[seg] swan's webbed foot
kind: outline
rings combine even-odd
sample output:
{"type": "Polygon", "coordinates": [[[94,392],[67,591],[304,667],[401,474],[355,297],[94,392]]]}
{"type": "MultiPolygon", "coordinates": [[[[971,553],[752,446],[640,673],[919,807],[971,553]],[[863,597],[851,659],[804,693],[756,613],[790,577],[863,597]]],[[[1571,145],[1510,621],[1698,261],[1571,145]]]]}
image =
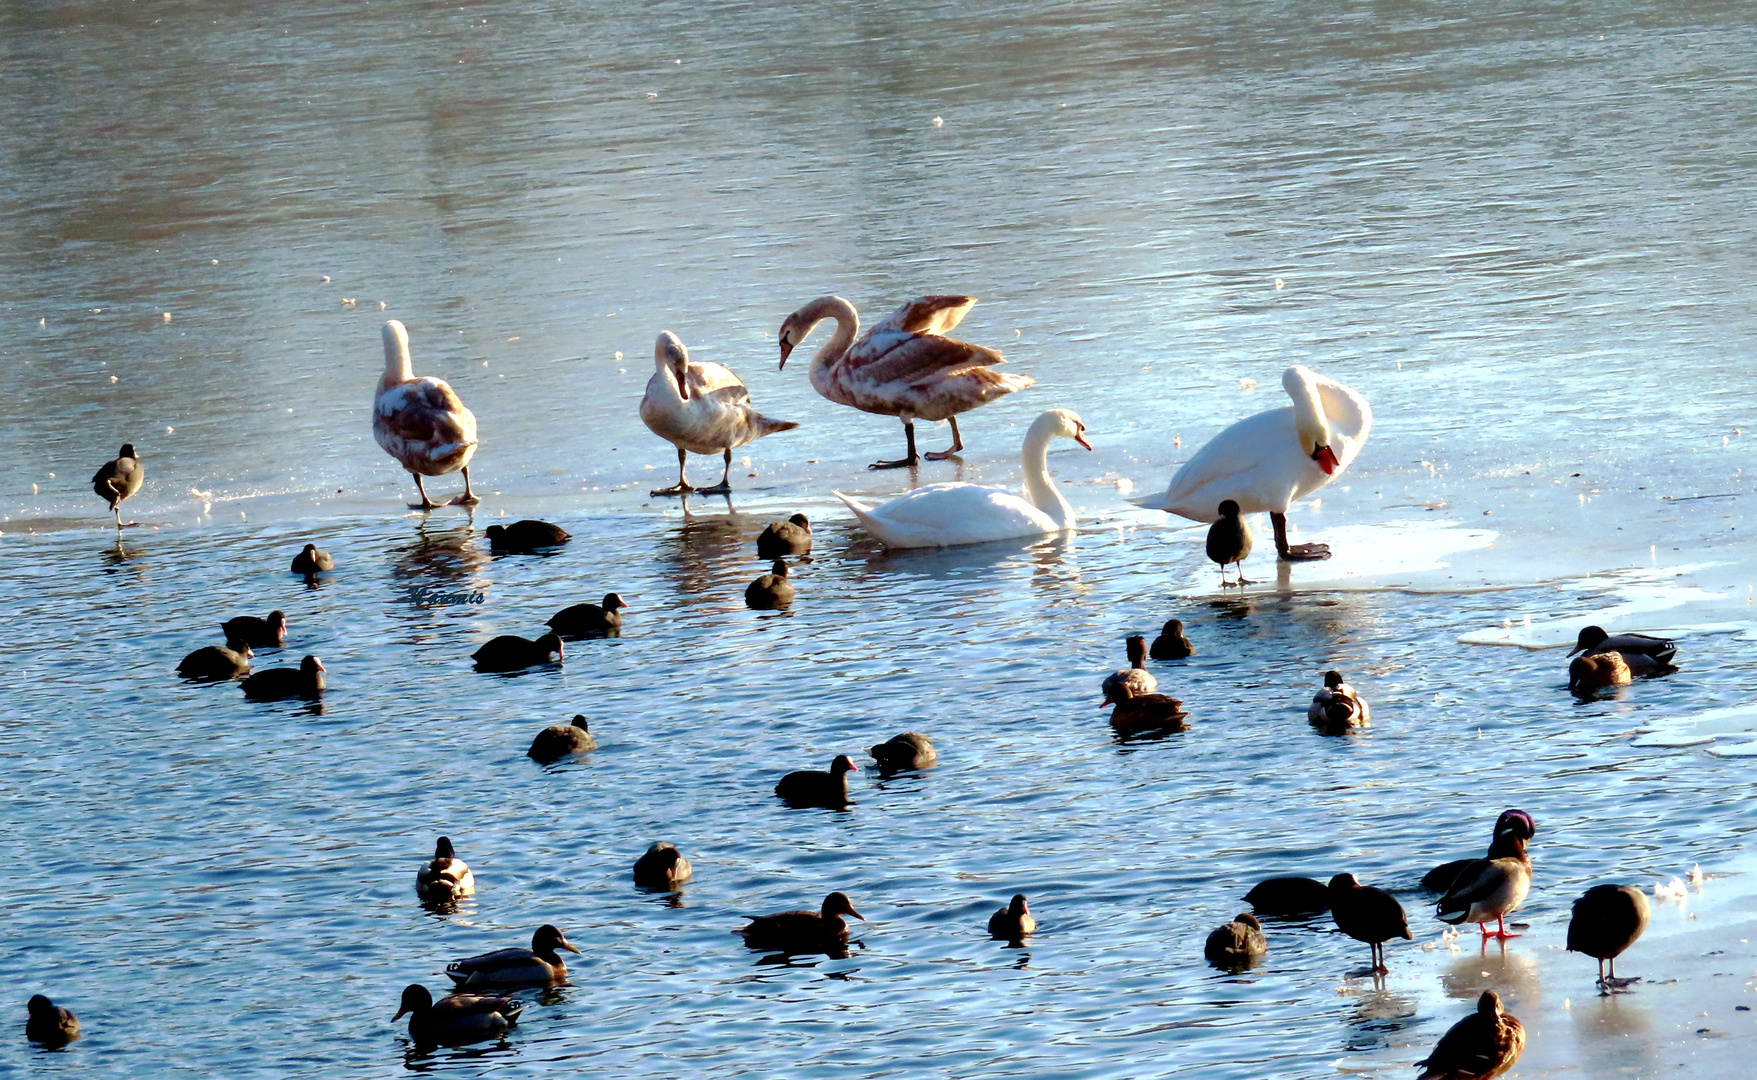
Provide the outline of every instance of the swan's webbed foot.
{"type": "Polygon", "coordinates": [[[874,462],[868,466],[870,470],[878,470],[907,467],[918,467],[920,459],[919,455],[912,455],[906,458],[895,460],[874,462]]]}
{"type": "Polygon", "coordinates": [[[927,452],[923,455],[927,460],[936,461],[954,460],[958,461],[962,460],[958,453],[963,447],[955,447],[942,452],[927,452]]]}
{"type": "Polygon", "coordinates": [[[728,480],[723,480],[719,484],[709,487],[696,488],[694,491],[699,494],[706,495],[729,495],[731,490],[728,480]]]}
{"type": "Polygon", "coordinates": [[[680,496],[698,491],[693,486],[681,482],[669,488],[650,490],[650,496],[680,496]]]}
{"type": "Polygon", "coordinates": [[[439,508],[441,504],[434,503],[429,500],[423,499],[423,502],[406,504],[411,509],[426,511],[430,511],[439,508]]]}
{"type": "Polygon", "coordinates": [[[465,494],[457,496],[445,505],[460,506],[471,506],[478,505],[481,500],[472,494],[465,494]]]}
{"type": "Polygon", "coordinates": [[[1606,994],[1624,989],[1633,984],[1640,981],[1640,977],[1621,978],[1615,977],[1611,977],[1598,980],[1598,987],[1606,994]]]}
{"type": "Polygon", "coordinates": [[[1278,557],[1284,561],[1316,561],[1331,558],[1331,552],[1328,545],[1316,543],[1290,545],[1278,552],[1278,557]]]}

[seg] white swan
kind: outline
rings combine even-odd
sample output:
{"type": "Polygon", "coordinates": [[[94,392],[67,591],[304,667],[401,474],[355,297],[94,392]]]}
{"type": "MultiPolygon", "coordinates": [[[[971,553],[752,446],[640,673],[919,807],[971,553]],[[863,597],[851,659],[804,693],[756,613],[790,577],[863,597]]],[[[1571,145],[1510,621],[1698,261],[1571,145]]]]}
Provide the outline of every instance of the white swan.
{"type": "Polygon", "coordinates": [[[915,419],[950,420],[954,444],[945,452],[928,452],[929,460],[943,460],[963,449],[955,416],[1035,384],[1030,376],[995,372],[990,366],[1006,362],[998,351],[944,337],[976,303],[974,296],[934,295],[912,299],[856,340],[860,325],[857,312],[847,300],[829,294],[813,300],[785,319],[778,335],[782,369],[792,350],[825,318],[836,319],[837,331],[813,358],[808,378],[821,397],[871,413],[898,416],[904,424],[908,455],[903,459],[873,463],[872,469],[918,465],[913,423],[915,419]]]}
{"type": "Polygon", "coordinates": [[[1373,421],[1372,408],[1360,394],[1299,364],[1285,370],[1282,382],[1294,405],[1252,415],[1227,427],[1208,442],[1174,475],[1165,494],[1134,500],[1139,507],[1164,510],[1200,522],[1216,522],[1222,500],[1237,501],[1243,514],[1269,512],[1279,556],[1289,560],[1328,558],[1328,547],[1318,544],[1287,545],[1285,516],[1292,503],[1325,486],[1348,467],[1366,443],[1373,421]]]}
{"type": "Polygon", "coordinates": [[[946,547],[1061,532],[1075,527],[1074,511],[1057,489],[1047,470],[1047,447],[1051,437],[1071,438],[1090,451],[1083,422],[1071,410],[1056,409],[1043,412],[1027,431],[1022,449],[1025,498],[1004,490],[965,483],[946,483],[922,487],[872,508],[838,491],[832,492],[852,510],[862,525],[889,548],[946,547]]]}
{"type": "Polygon", "coordinates": [[[679,463],[679,483],[673,487],[651,491],[652,495],[682,495],[693,491],[708,494],[729,494],[729,473],[732,450],[773,433],[797,428],[797,423],[772,420],[761,415],[749,404],[749,391],[731,371],[721,365],[690,361],[686,347],[673,333],[661,332],[655,344],[655,373],[650,379],[640,406],[640,416],[649,429],[676,446],[679,463]],[[712,487],[694,489],[684,477],[687,451],[703,454],[723,453],[725,467],[721,483],[712,487]]]}
{"type": "Polygon", "coordinates": [[[374,401],[373,432],[379,445],[413,475],[422,501],[411,508],[430,509],[436,507],[424,491],[423,476],[438,476],[462,469],[465,492],[452,500],[452,505],[472,505],[480,501],[471,493],[468,465],[478,445],[474,416],[448,384],[440,378],[413,376],[406,327],[398,320],[388,320],[382,328],[385,367],[374,401]]]}

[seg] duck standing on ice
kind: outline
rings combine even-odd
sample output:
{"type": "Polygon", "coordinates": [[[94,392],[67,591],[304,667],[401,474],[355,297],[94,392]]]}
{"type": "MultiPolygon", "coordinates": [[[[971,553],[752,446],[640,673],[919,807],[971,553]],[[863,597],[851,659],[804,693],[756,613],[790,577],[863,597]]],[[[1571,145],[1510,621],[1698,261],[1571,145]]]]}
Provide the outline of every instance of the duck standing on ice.
{"type": "Polygon", "coordinates": [[[410,507],[427,511],[436,507],[424,490],[423,477],[462,471],[465,492],[451,501],[451,505],[473,505],[480,501],[471,493],[468,465],[478,445],[474,416],[445,380],[413,374],[406,328],[399,320],[388,320],[382,330],[386,365],[374,401],[373,432],[380,446],[414,476],[421,502],[410,507]]]}
{"type": "Polygon", "coordinates": [[[1360,394],[1299,364],[1285,370],[1282,383],[1294,404],[1247,417],[1226,428],[1209,441],[1175,473],[1166,492],[1135,501],[1146,509],[1159,509],[1200,522],[1215,522],[1222,502],[1235,501],[1242,514],[1269,512],[1279,558],[1290,561],[1328,559],[1330,551],[1325,544],[1288,544],[1285,517],[1292,503],[1324,487],[1347,468],[1367,441],[1373,418],[1371,407],[1360,394]]]}

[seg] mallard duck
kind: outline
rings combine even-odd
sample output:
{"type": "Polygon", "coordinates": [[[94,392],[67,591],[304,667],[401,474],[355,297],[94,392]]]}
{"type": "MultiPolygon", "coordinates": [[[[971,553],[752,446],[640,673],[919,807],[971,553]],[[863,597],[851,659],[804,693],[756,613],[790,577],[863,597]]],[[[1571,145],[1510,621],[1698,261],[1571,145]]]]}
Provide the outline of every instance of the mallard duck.
{"type": "Polygon", "coordinates": [[[621,611],[628,607],[619,594],[613,592],[605,595],[602,604],[580,603],[558,611],[546,624],[552,631],[568,637],[592,637],[619,636],[622,623],[621,611]]]}
{"type": "Polygon", "coordinates": [[[458,960],[448,964],[445,972],[459,988],[541,986],[553,986],[565,980],[567,968],[558,955],[558,949],[579,953],[558,928],[545,923],[534,932],[530,949],[509,948],[458,960]]]}
{"type": "Polygon", "coordinates": [[[315,699],[326,690],[325,669],[318,657],[307,655],[302,660],[299,668],[271,668],[249,675],[241,684],[245,697],[257,700],[275,700],[296,697],[315,699]]]}
{"type": "Polygon", "coordinates": [[[1115,688],[1115,696],[1107,696],[1100,708],[1115,706],[1111,714],[1110,723],[1114,730],[1124,735],[1147,731],[1187,731],[1186,714],[1181,707],[1181,701],[1164,694],[1154,693],[1129,696],[1127,683],[1115,688]]]}
{"type": "Polygon", "coordinates": [[[1105,678],[1101,685],[1107,701],[1119,700],[1125,697],[1137,697],[1154,693],[1157,689],[1157,678],[1145,669],[1146,649],[1144,636],[1132,635],[1126,639],[1127,655],[1131,666],[1117,671],[1105,678]]]}
{"type": "Polygon", "coordinates": [[[1387,971],[1384,961],[1384,942],[1399,937],[1412,940],[1405,913],[1400,904],[1390,893],[1374,887],[1362,886],[1352,874],[1343,873],[1333,876],[1328,885],[1331,915],[1336,925],[1344,934],[1371,945],[1374,972],[1381,975],[1387,971]]]}
{"type": "Polygon", "coordinates": [[[1370,708],[1354,689],[1347,684],[1339,672],[1332,670],[1324,673],[1324,686],[1314,695],[1308,710],[1308,720],[1315,725],[1331,728],[1354,728],[1370,726],[1370,708]]]}
{"type": "Polygon", "coordinates": [[[1206,552],[1209,558],[1221,567],[1223,588],[1232,583],[1227,580],[1227,565],[1236,565],[1238,570],[1237,585],[1242,586],[1254,583],[1243,578],[1242,563],[1251,553],[1254,539],[1248,523],[1241,517],[1239,504],[1230,498],[1220,503],[1218,509],[1219,517],[1211,526],[1206,539],[1206,552]]]}
{"type": "Polygon", "coordinates": [[[1029,910],[1027,898],[1024,894],[1014,894],[1008,906],[993,913],[988,921],[988,933],[995,939],[1016,942],[1035,932],[1037,922],[1029,910]]]}
{"type": "Polygon", "coordinates": [[[122,523],[119,508],[122,501],[138,492],[144,481],[144,466],[136,454],[133,444],[129,443],[122,446],[116,459],[106,462],[93,477],[93,489],[98,496],[105,499],[115,515],[116,524],[119,529],[134,526],[136,522],[122,523]]]}
{"type": "Polygon", "coordinates": [[[1248,416],[1223,430],[1200,449],[1177,471],[1165,493],[1135,501],[1144,508],[1159,509],[1201,522],[1215,521],[1216,507],[1234,500],[1245,514],[1269,512],[1279,558],[1290,561],[1328,558],[1329,548],[1321,544],[1288,544],[1285,517],[1292,503],[1320,489],[1346,470],[1367,441],[1373,418],[1371,407],[1360,394],[1303,366],[1294,364],[1283,372],[1282,383],[1293,405],[1248,416]]]}
{"type": "Polygon", "coordinates": [[[689,861],[669,842],[660,841],[652,844],[634,864],[633,876],[636,886],[649,889],[671,890],[689,880],[693,875],[693,869],[689,861]]]}
{"type": "Polygon", "coordinates": [[[453,993],[435,1003],[427,988],[419,984],[410,984],[403,993],[400,1007],[392,1021],[409,1013],[409,1036],[415,1043],[423,1045],[467,1043],[500,1036],[515,1027],[523,1004],[511,998],[499,995],[453,993]]]}
{"type": "Polygon", "coordinates": [[[777,784],[774,790],[776,795],[795,806],[818,806],[832,808],[846,807],[849,802],[847,773],[860,771],[848,755],[838,755],[831,762],[829,771],[797,771],[786,774],[777,784]]]}
{"type": "Polygon", "coordinates": [[[837,330],[812,359],[808,377],[814,389],[826,399],[870,413],[897,416],[903,421],[908,451],[903,459],[873,463],[872,469],[918,465],[914,420],[950,420],[953,443],[947,451],[927,453],[929,460],[949,459],[963,449],[956,416],[1035,384],[1030,376],[998,373],[992,367],[1005,362],[998,351],[944,337],[976,303],[975,296],[927,295],[910,301],[859,337],[859,317],[852,303],[829,294],[809,302],[785,319],[778,334],[782,369],[791,353],[823,319],[835,319],[837,330]]]}
{"type": "Polygon", "coordinates": [[[1230,969],[1248,966],[1266,954],[1266,941],[1261,924],[1252,913],[1240,913],[1231,921],[1213,930],[1205,941],[1204,956],[1211,963],[1222,968],[1230,969]]]}
{"type": "Polygon", "coordinates": [[[1490,1080],[1503,1074],[1517,1062],[1524,1048],[1525,1034],[1520,1021],[1503,1010],[1497,993],[1489,989],[1480,996],[1476,1012],[1459,1021],[1448,1030],[1427,1058],[1415,1064],[1424,1069],[1418,1080],[1490,1080]]]}
{"type": "Polygon", "coordinates": [[[310,576],[318,573],[331,571],[335,568],[333,559],[328,553],[321,551],[314,543],[308,543],[292,561],[291,566],[292,573],[310,576]]]}
{"type": "Polygon", "coordinates": [[[416,890],[419,899],[429,903],[447,903],[475,894],[474,874],[465,863],[456,857],[452,842],[444,835],[437,839],[434,858],[417,873],[416,890]]]}
{"type": "Polygon", "coordinates": [[[661,332],[655,343],[655,374],[650,377],[639,410],[642,421],[652,432],[676,446],[679,464],[679,481],[674,487],[652,491],[651,495],[730,494],[729,475],[732,451],[768,435],[797,428],[796,422],[776,421],[758,413],[750,403],[749,391],[733,372],[719,364],[691,362],[686,347],[672,332],[661,332]],[[722,454],[724,462],[722,482],[709,488],[694,488],[686,480],[686,454],[692,451],[703,455],[722,454]]]}
{"type": "Polygon", "coordinates": [[[219,646],[207,646],[191,652],[181,661],[177,670],[179,675],[185,678],[200,680],[220,680],[248,674],[250,669],[250,658],[255,654],[247,643],[235,649],[219,646]]]}
{"type": "Polygon", "coordinates": [[[1632,672],[1620,652],[1611,651],[1577,657],[1571,663],[1569,670],[1569,690],[1577,696],[1588,699],[1600,690],[1609,687],[1627,685],[1632,682],[1632,672]]]}
{"type": "Polygon", "coordinates": [[[1471,922],[1480,924],[1484,939],[1492,936],[1502,939],[1519,936],[1505,930],[1504,916],[1518,908],[1528,893],[1531,881],[1531,863],[1525,845],[1535,834],[1535,823],[1526,813],[1503,813],[1497,824],[1497,830],[1485,859],[1471,861],[1462,866],[1447,892],[1438,902],[1436,916],[1443,921],[1455,925],[1471,922]],[[1497,922],[1498,930],[1491,935],[1485,925],[1491,919],[1497,922]]]}
{"type": "Polygon", "coordinates": [[[562,638],[552,632],[533,640],[514,635],[496,636],[471,655],[478,672],[507,672],[520,670],[531,666],[560,662],[563,658],[562,638]]]}
{"type": "Polygon", "coordinates": [[[1575,647],[1568,652],[1568,657],[1580,652],[1590,655],[1612,652],[1619,653],[1633,675],[1661,674],[1672,670],[1672,662],[1676,653],[1676,645],[1673,640],[1637,633],[1625,633],[1611,636],[1600,626],[1592,625],[1581,629],[1575,647]]]}
{"type": "Polygon", "coordinates": [[[389,320],[383,325],[384,369],[374,400],[373,431],[378,444],[414,477],[421,500],[411,508],[429,510],[437,506],[426,494],[422,477],[442,475],[461,470],[465,492],[451,501],[453,505],[472,505],[480,501],[471,492],[468,465],[478,445],[475,418],[445,381],[431,377],[417,377],[413,375],[406,328],[399,320],[389,320]]]}
{"type": "Polygon", "coordinates": [[[1279,877],[1265,880],[1257,884],[1243,897],[1258,913],[1274,916],[1281,916],[1330,911],[1331,893],[1325,883],[1307,877],[1279,877]]]}
{"type": "Polygon", "coordinates": [[[225,621],[221,626],[229,647],[235,650],[242,644],[257,648],[277,648],[285,645],[286,633],[286,620],[283,612],[275,609],[265,618],[242,616],[225,621]]]}
{"type": "Polygon", "coordinates": [[[872,747],[869,751],[882,773],[888,774],[907,769],[919,769],[931,766],[937,762],[937,753],[929,738],[924,734],[917,732],[905,732],[872,747]]]}
{"type": "Polygon", "coordinates": [[[794,514],[787,521],[769,523],[757,539],[757,554],[760,559],[777,559],[789,555],[805,555],[810,553],[813,539],[809,521],[804,514],[794,514]]]}
{"type": "Polygon", "coordinates": [[[848,896],[841,892],[833,892],[825,897],[820,911],[791,911],[753,918],[746,927],[731,932],[742,937],[748,947],[792,954],[799,954],[835,951],[846,944],[849,934],[846,922],[839,916],[850,915],[864,922],[864,917],[854,909],[848,896]]]}
{"type": "Polygon", "coordinates": [[[1616,978],[1614,971],[1614,960],[1643,935],[1649,919],[1651,905],[1641,888],[1625,885],[1603,884],[1591,888],[1573,903],[1566,944],[1567,950],[1593,956],[1599,961],[1598,985],[1607,990],[1619,989],[1639,980],[1616,978]],[[1607,960],[1610,966],[1610,975],[1606,975],[1607,960]]]}
{"type": "Polygon", "coordinates": [[[541,763],[548,764],[567,756],[592,750],[597,747],[596,741],[589,731],[587,718],[583,715],[575,715],[569,725],[558,725],[545,728],[537,734],[527,752],[528,756],[541,763]]]}
{"type": "MultiPolygon", "coordinates": [[[[1444,893],[1449,890],[1463,868],[1479,860],[1466,858],[1451,861],[1438,865],[1424,875],[1421,882],[1422,887],[1431,892],[1444,893]]],[[[1517,818],[1523,821],[1523,831],[1535,836],[1535,822],[1525,811],[1510,808],[1499,815],[1492,830],[1491,843],[1517,818]]]]}
{"type": "Polygon", "coordinates": [[[783,559],[775,559],[769,572],[761,575],[748,584],[745,594],[745,601],[748,607],[759,610],[785,609],[794,601],[795,589],[788,579],[789,571],[788,565],[783,559]]]}
{"type": "Polygon", "coordinates": [[[1194,654],[1193,646],[1186,636],[1181,620],[1173,618],[1165,622],[1160,633],[1154,640],[1149,649],[1149,657],[1158,660],[1169,660],[1184,659],[1194,654]]]}
{"type": "Polygon", "coordinates": [[[492,551],[498,553],[529,553],[540,549],[565,545],[571,538],[570,534],[558,526],[539,520],[527,519],[518,521],[510,525],[491,525],[484,531],[492,551]]]}
{"type": "Polygon", "coordinates": [[[64,1045],[80,1037],[80,1024],[72,1012],[64,1007],[57,1006],[46,996],[38,994],[32,996],[27,1003],[28,1016],[25,1031],[27,1040],[51,1047],[64,1045]]]}

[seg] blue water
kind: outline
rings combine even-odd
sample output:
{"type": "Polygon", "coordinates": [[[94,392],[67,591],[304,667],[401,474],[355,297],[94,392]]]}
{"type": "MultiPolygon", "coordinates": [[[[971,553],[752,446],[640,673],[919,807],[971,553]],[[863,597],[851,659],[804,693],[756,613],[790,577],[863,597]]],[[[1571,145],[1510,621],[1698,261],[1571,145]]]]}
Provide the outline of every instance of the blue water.
{"type": "Polygon", "coordinates": [[[1752,136],[1741,104],[1754,32],[1736,5],[1541,5],[1499,16],[1420,6],[1329,15],[1299,5],[1025,7],[333,4],[265,14],[241,5],[4,12],[1,362],[13,379],[0,458],[0,650],[13,677],[0,704],[2,962],[22,1000],[40,989],[77,1011],[87,1037],[56,1055],[0,1039],[0,1074],[333,1077],[434,1070],[475,1077],[617,1070],[745,1076],[1321,1076],[1410,1066],[1489,984],[1533,1027],[1527,1070],[1662,1071],[1628,1041],[1545,1038],[1565,996],[1589,997],[1592,965],[1559,950],[1568,904],[1587,885],[1738,864],[1752,844],[1744,727],[1704,748],[1634,744],[1752,694],[1748,466],[1752,136]],[[1226,422],[1280,404],[1279,370],[1297,360],[1362,390],[1379,419],[1358,463],[1292,522],[1338,557],[1289,571],[1228,599],[1185,523],[1129,507],[1226,422]],[[967,418],[965,463],[870,475],[863,463],[901,452],[896,422],[831,405],[773,360],[779,320],[810,297],[836,290],[874,319],[911,294],[956,290],[982,297],[958,334],[999,348],[1039,385],[967,418]],[[1097,450],[1058,449],[1049,460],[1083,525],[1049,545],[884,556],[827,495],[962,478],[1016,486],[1022,430],[1047,406],[1079,410],[1097,450]],[[634,414],[659,329],[742,374],[764,413],[802,423],[735,456],[733,500],[650,501],[675,459],[634,414]],[[450,379],[480,419],[476,513],[408,514],[409,482],[370,440],[367,415],[384,317],[409,323],[417,371],[450,379]],[[1238,977],[1205,967],[1200,943],[1260,877],[1343,870],[1402,894],[1418,941],[1395,945],[1383,990],[1360,978],[1366,948],[1315,923],[1271,923],[1269,961],[1238,977]],[[418,1053],[390,1017],[406,983],[442,988],[448,959],[525,942],[550,921],[584,951],[503,1044],[418,1053]],[[1414,886],[1429,865],[1478,850],[1506,806],[1538,819],[1529,932],[1501,957],[1448,953],[1414,886]],[[1689,630],[1680,673],[1584,704],[1569,698],[1560,652],[1460,644],[1531,618],[1538,636],[1586,621],[1689,630]],[[173,669],[229,616],[286,611],[290,642],[258,668],[322,656],[331,685],[320,706],[246,703],[235,685],[185,685],[173,669]],[[1199,653],[1154,670],[1192,714],[1188,733],[1119,743],[1097,705],[1124,638],[1182,617],[1199,653]],[[564,664],[507,678],[469,670],[478,644],[615,589],[632,604],[622,639],[569,644],[564,664]],[[867,916],[850,957],[765,965],[730,934],[748,915],[814,905],[838,888],[867,916]],[[930,733],[941,763],[922,775],[858,777],[850,811],[787,810],[772,783],[907,730],[930,733]],[[746,611],[757,531],[799,509],[820,527],[791,612],[746,611]],[[411,880],[443,832],[477,873],[479,896],[447,917],[421,910],[411,880]],[[129,439],[149,469],[120,543],[84,479],[129,439]],[[1370,697],[1375,726],[1345,738],[1311,731],[1303,708],[1330,666],[1370,697]],[[490,557],[481,529],[526,515],[558,521],[576,538],[554,557],[490,557]],[[628,867],[654,839],[675,841],[697,868],[676,902],[633,890],[628,867]],[[585,713],[600,749],[547,770],[523,756],[535,731],[585,713]],[[985,939],[986,916],[1022,890],[1041,923],[1026,949],[985,939]],[[316,589],[283,570],[309,539],[340,564],[316,589]],[[415,586],[483,593],[481,605],[417,606],[415,586]]]}

